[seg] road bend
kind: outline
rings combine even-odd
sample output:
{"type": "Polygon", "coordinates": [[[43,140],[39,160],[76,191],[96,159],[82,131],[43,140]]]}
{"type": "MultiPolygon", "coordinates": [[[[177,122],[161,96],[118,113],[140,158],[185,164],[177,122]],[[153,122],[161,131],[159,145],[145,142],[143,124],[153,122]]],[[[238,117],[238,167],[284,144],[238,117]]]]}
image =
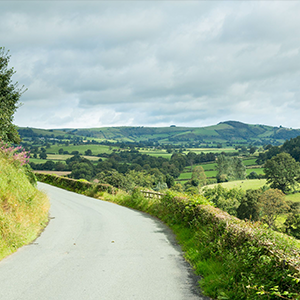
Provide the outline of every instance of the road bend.
{"type": "Polygon", "coordinates": [[[31,244],[23,247],[16,252],[0,262],[0,300],[7,300],[107,300],[134,300],[180,300],[209,299],[201,295],[197,285],[197,278],[183,258],[180,248],[176,243],[172,232],[158,220],[146,214],[111,203],[95,199],[63,190],[46,184],[39,183],[39,188],[47,193],[51,201],[50,218],[49,224],[39,237],[31,244]]]}

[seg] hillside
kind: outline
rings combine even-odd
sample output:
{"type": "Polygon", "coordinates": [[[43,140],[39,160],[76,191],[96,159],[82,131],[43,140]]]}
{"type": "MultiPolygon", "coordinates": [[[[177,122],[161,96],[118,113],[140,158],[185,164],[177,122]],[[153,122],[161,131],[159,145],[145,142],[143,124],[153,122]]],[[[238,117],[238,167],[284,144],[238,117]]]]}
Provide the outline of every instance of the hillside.
{"type": "Polygon", "coordinates": [[[216,125],[204,127],[178,127],[174,126],[168,127],[109,127],[96,128],[76,129],[56,129],[50,130],[30,128],[18,128],[19,132],[22,138],[33,138],[38,137],[84,139],[107,140],[114,142],[157,142],[161,144],[180,144],[184,143],[209,144],[213,143],[220,144],[224,143],[237,144],[249,143],[258,145],[265,144],[269,144],[278,145],[283,143],[287,139],[293,138],[300,135],[300,129],[290,129],[281,127],[275,127],[264,125],[255,125],[247,124],[235,121],[220,122],[216,125]]]}
{"type": "Polygon", "coordinates": [[[30,183],[26,174],[26,170],[15,162],[12,157],[8,158],[0,151],[0,230],[0,260],[10,254],[14,252],[20,247],[33,241],[47,224],[48,220],[48,213],[50,205],[47,196],[30,183]]]}

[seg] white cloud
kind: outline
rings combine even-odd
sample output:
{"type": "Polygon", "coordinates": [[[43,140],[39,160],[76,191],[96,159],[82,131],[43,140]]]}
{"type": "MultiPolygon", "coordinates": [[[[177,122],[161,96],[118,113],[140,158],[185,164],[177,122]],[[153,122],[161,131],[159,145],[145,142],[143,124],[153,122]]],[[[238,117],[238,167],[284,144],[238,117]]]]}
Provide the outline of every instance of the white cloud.
{"type": "Polygon", "coordinates": [[[11,64],[18,73],[13,77],[29,89],[22,98],[24,105],[16,114],[16,123],[21,126],[49,127],[82,127],[124,125],[167,125],[202,126],[232,119],[252,123],[259,123],[298,127],[300,63],[300,3],[291,1],[278,2],[220,1],[163,2],[153,1],[139,2],[123,1],[113,2],[91,1],[0,1],[0,39],[5,47],[11,50],[11,64]]]}

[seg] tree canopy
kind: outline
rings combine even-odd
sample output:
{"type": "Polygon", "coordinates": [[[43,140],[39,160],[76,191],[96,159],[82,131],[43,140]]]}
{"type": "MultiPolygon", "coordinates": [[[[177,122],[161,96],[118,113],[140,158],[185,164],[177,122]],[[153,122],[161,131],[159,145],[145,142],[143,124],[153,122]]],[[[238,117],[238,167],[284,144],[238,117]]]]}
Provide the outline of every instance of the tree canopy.
{"type": "Polygon", "coordinates": [[[20,143],[20,137],[16,128],[16,126],[12,124],[13,120],[13,116],[19,106],[19,101],[21,96],[24,91],[24,87],[19,88],[17,82],[13,84],[12,77],[15,72],[13,68],[8,68],[10,57],[4,47],[0,47],[0,139],[6,142],[20,143]]]}
{"type": "Polygon", "coordinates": [[[268,182],[272,188],[280,190],[285,193],[289,192],[295,185],[300,175],[300,166],[290,154],[286,153],[280,153],[270,159],[265,163],[264,170],[268,182]]]}

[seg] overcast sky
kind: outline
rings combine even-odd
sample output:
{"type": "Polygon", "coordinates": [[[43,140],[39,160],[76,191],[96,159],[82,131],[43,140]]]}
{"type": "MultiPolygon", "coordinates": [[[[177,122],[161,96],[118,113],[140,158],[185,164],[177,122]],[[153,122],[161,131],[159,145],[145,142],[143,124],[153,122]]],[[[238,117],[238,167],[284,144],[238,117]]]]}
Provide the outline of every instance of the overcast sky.
{"type": "Polygon", "coordinates": [[[294,1],[21,1],[0,1],[0,45],[10,50],[10,64],[15,70],[14,80],[28,89],[21,99],[23,105],[15,115],[15,125],[44,128],[66,128],[116,126],[205,126],[228,120],[235,120],[247,123],[300,128],[300,1],[294,1]]]}

